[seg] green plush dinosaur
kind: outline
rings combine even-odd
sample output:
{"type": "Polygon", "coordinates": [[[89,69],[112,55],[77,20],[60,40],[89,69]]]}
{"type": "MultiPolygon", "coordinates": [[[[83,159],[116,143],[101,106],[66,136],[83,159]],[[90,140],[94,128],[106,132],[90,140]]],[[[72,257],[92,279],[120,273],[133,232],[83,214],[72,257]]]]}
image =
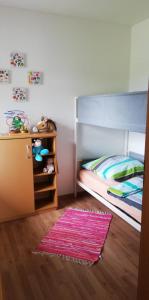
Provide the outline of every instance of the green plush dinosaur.
{"type": "Polygon", "coordinates": [[[24,124],[20,117],[18,116],[14,116],[13,118],[12,125],[14,129],[20,130],[24,124]]]}

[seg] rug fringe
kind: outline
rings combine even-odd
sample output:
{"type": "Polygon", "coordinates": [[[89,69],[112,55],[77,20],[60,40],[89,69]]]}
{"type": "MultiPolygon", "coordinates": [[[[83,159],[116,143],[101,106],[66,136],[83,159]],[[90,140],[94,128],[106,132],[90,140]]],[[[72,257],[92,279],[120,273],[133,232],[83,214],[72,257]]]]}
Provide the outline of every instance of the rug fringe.
{"type": "Polygon", "coordinates": [[[111,213],[107,212],[100,211],[93,209],[84,209],[78,208],[68,207],[67,210],[73,209],[74,210],[85,212],[93,212],[99,214],[110,214],[111,216],[111,213]]]}
{"type": "MultiPolygon", "coordinates": [[[[82,265],[91,266],[96,262],[91,262],[86,260],[74,258],[72,257],[59,254],[56,254],[44,252],[36,251],[32,251],[32,253],[36,255],[40,254],[42,256],[46,255],[52,257],[60,257],[65,260],[68,261],[82,265]]],[[[101,257],[102,256],[99,256],[99,260],[101,257]]]]}

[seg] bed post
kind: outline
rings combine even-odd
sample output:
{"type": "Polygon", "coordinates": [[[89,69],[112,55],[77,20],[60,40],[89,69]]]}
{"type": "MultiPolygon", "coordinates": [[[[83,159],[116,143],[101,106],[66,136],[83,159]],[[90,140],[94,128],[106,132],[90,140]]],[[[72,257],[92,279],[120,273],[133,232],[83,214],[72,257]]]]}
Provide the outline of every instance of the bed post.
{"type": "Polygon", "coordinates": [[[77,129],[78,125],[77,110],[77,97],[74,98],[75,104],[75,119],[74,134],[74,196],[76,199],[77,195],[77,178],[78,168],[77,153],[77,129]]]}
{"type": "Polygon", "coordinates": [[[129,151],[128,147],[129,149],[129,132],[127,129],[125,132],[125,138],[124,151],[124,155],[126,155],[127,156],[129,151]]]}

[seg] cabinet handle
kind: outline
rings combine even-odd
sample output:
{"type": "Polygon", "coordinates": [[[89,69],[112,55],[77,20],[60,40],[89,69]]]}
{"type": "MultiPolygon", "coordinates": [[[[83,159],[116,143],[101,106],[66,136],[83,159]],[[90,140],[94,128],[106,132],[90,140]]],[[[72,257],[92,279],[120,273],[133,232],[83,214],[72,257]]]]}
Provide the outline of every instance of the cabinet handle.
{"type": "Polygon", "coordinates": [[[30,145],[26,145],[26,149],[27,159],[31,159],[31,155],[32,157],[31,152],[31,146],[30,145]]]}

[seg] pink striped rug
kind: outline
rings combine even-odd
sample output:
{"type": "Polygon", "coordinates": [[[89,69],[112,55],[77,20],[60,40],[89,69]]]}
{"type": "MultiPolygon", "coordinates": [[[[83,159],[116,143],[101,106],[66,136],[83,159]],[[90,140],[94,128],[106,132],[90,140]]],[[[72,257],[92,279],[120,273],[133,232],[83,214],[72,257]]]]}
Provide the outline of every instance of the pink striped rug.
{"type": "Polygon", "coordinates": [[[91,265],[100,259],[104,244],[108,231],[112,216],[111,214],[99,212],[89,211],[78,209],[68,208],[64,213],[59,219],[53,227],[43,239],[37,248],[33,253],[37,253],[60,256],[68,260],[71,260],[78,263],[91,265]]]}

